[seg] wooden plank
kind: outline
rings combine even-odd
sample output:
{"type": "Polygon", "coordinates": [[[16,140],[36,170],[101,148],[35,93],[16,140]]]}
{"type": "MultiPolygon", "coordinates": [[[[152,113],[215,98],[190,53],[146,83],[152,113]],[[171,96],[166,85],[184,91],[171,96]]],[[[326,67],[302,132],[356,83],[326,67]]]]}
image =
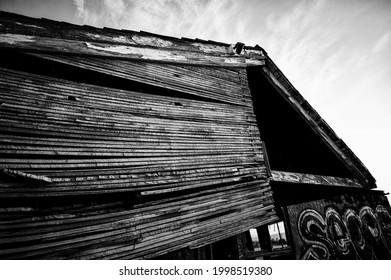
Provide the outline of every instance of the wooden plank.
{"type": "Polygon", "coordinates": [[[191,150],[195,151],[200,150],[214,150],[223,149],[236,150],[244,149],[251,147],[255,150],[259,150],[263,147],[257,142],[244,141],[233,143],[222,141],[206,142],[180,143],[172,142],[168,143],[162,142],[147,142],[139,141],[135,142],[129,141],[112,141],[109,139],[100,140],[82,139],[52,138],[11,135],[0,135],[0,142],[4,145],[8,145],[12,144],[29,147],[28,146],[45,147],[66,147],[98,149],[114,150],[119,149],[129,150],[133,149],[144,150],[142,149],[157,150],[191,150]]]}
{"type": "MultiPolygon", "coordinates": [[[[123,117],[122,123],[125,121],[133,121],[144,118],[144,123],[146,117],[153,119],[150,121],[159,122],[165,121],[168,119],[175,121],[181,120],[191,122],[204,122],[207,124],[213,121],[217,123],[226,124],[230,127],[237,125],[255,125],[254,119],[251,115],[243,116],[238,111],[238,115],[229,119],[221,120],[223,119],[218,120],[213,115],[208,118],[208,114],[202,115],[191,115],[191,112],[187,115],[177,111],[174,115],[169,112],[149,112],[145,110],[141,111],[140,109],[131,111],[132,108],[128,108],[125,112],[103,110],[99,108],[89,108],[87,107],[81,108],[81,104],[73,106],[69,104],[60,104],[48,101],[46,106],[52,106],[44,108],[44,101],[30,101],[31,107],[28,107],[28,103],[21,101],[17,103],[18,99],[9,99],[3,98],[4,102],[1,107],[8,112],[15,112],[35,114],[37,116],[41,115],[44,112],[51,114],[64,114],[64,116],[69,115],[69,117],[74,116],[73,123],[76,124],[82,124],[84,119],[86,124],[90,118],[92,119],[101,119],[106,118],[106,122],[122,117],[123,117]]],[[[119,129],[120,127],[121,121],[119,121],[119,129]]],[[[148,110],[152,110],[151,106],[148,110]]]]}
{"type": "Polygon", "coordinates": [[[97,60],[93,60],[86,58],[74,58],[68,56],[64,57],[56,55],[50,56],[40,54],[39,57],[64,64],[71,65],[79,68],[101,73],[147,84],[157,87],[172,90],[178,92],[184,95],[188,94],[210,99],[222,103],[250,106],[251,100],[243,95],[240,84],[237,84],[235,88],[231,87],[227,89],[225,85],[217,85],[211,82],[208,86],[209,76],[200,76],[189,81],[183,73],[177,74],[173,78],[164,71],[160,73],[151,67],[156,68],[155,64],[147,64],[148,67],[143,67],[137,65],[132,67],[127,65],[122,61],[109,60],[105,59],[97,60]]]}
{"type": "Polygon", "coordinates": [[[248,65],[264,65],[263,60],[259,59],[246,58],[241,56],[229,55],[216,55],[178,50],[160,49],[130,45],[112,44],[100,42],[93,42],[72,40],[33,36],[18,34],[6,33],[0,35],[0,48],[24,51],[64,54],[82,56],[84,55],[91,56],[135,60],[161,62],[165,62],[181,64],[200,65],[206,66],[245,67],[248,65]]]}
{"type": "MultiPolygon", "coordinates": [[[[14,254],[26,250],[31,251],[27,254],[22,253],[26,256],[26,255],[31,256],[45,252],[50,252],[50,250],[45,249],[52,246],[58,247],[59,246],[66,246],[64,245],[71,246],[78,246],[78,243],[82,240],[79,238],[72,239],[63,241],[55,242],[49,244],[31,245],[27,247],[16,249],[11,249],[2,251],[2,253],[7,254],[14,254]]],[[[91,236],[84,239],[84,241],[90,241],[94,244],[93,240],[114,235],[118,238],[118,234],[122,234],[126,233],[121,229],[117,229],[104,234],[98,234],[95,236],[91,236]]],[[[143,238],[143,242],[147,242],[149,240],[156,244],[160,243],[153,239],[154,238],[152,234],[150,238],[143,238]]],[[[211,209],[207,207],[206,213],[215,211],[217,209],[211,209]]],[[[164,233],[164,235],[171,235],[170,231],[164,232],[159,232],[159,234],[164,233]]],[[[241,215],[240,217],[236,217],[236,219],[242,219],[241,215]]],[[[251,210],[251,202],[248,206],[251,210]]],[[[150,226],[149,228],[148,224],[146,228],[150,230],[150,226]]],[[[138,233],[134,231],[132,235],[133,235],[138,233]]],[[[266,208],[262,208],[262,204],[260,209],[268,209],[266,208]]],[[[193,226],[197,227],[197,224],[193,224],[193,226]]],[[[254,199],[255,204],[256,206],[256,198],[254,199]]],[[[222,207],[226,207],[223,203],[222,207]]],[[[145,246],[145,244],[141,244],[141,246],[145,246]]],[[[243,205],[241,203],[237,205],[243,205]]]]}
{"type": "MultiPolygon", "coordinates": [[[[35,246],[36,247],[32,246],[34,247],[29,247],[34,250],[32,251],[27,255],[31,256],[34,256],[30,254],[40,254],[41,251],[42,254],[42,250],[41,248],[43,247],[39,247],[39,248],[35,246]],[[38,249],[41,250],[40,252],[39,252],[34,249],[38,249]]],[[[75,239],[75,244],[74,244],[67,242],[63,244],[66,245],[64,244],[75,246],[79,246],[79,243],[77,243],[79,239],[75,239]]],[[[149,246],[145,248],[149,248],[148,250],[150,250],[151,247],[147,244],[149,244],[149,242],[146,244],[141,245],[145,247],[147,245],[149,246]]],[[[149,240],[151,240],[154,244],[159,244],[159,242],[153,242],[153,238],[149,240]]],[[[163,234],[168,234],[168,236],[172,233],[168,232],[163,234]]],[[[43,252],[51,252],[51,250],[46,250],[43,252]]],[[[90,238],[89,238],[84,241],[92,240],[94,240],[90,238]]],[[[95,242],[89,243],[90,244],[96,244],[95,242]]],[[[16,253],[15,249],[11,252],[16,253]]],[[[102,235],[98,235],[99,240],[101,236],[102,235]]],[[[143,240],[147,241],[150,239],[145,239],[143,240]]],[[[52,245],[56,246],[56,242],[52,245]]],[[[170,240],[166,238],[165,240],[170,240]]],[[[174,239],[171,239],[171,243],[172,241],[174,239]]],[[[114,237],[117,238],[118,238],[118,236],[114,237]]],[[[147,228],[149,228],[148,226],[147,224],[147,228]]],[[[129,250],[128,248],[125,249],[129,250]]],[[[153,236],[152,234],[151,238],[153,236]]],[[[25,256],[27,256],[26,255],[22,255],[25,256]]],[[[159,234],[161,234],[160,232],[159,234]]],[[[83,244],[82,246],[84,246],[83,244]]],[[[15,258],[15,255],[14,256],[15,258]]]]}
{"type": "MultiPolygon", "coordinates": [[[[144,32],[137,32],[129,30],[117,30],[106,28],[97,28],[90,26],[83,26],[62,22],[51,21],[25,17],[0,11],[1,15],[0,20],[0,29],[2,33],[9,33],[13,32],[28,35],[33,34],[37,36],[59,38],[73,40],[75,39],[92,42],[104,42],[114,44],[137,45],[158,48],[165,48],[173,50],[178,50],[195,52],[210,53],[221,55],[230,53],[229,49],[231,45],[223,43],[209,41],[191,40],[181,39],[144,32]]],[[[246,54],[254,56],[264,56],[263,51],[245,46],[246,54]]]]}
{"type": "Polygon", "coordinates": [[[0,220],[0,230],[18,230],[26,228],[38,228],[55,226],[60,229],[64,225],[71,227],[84,226],[84,223],[97,221],[100,222],[110,221],[111,219],[128,218],[134,215],[149,211],[154,214],[158,211],[162,211],[172,209],[176,209],[191,203],[195,203],[237,194],[245,194],[249,191],[266,197],[271,195],[269,185],[260,181],[247,182],[227,185],[223,187],[219,186],[215,188],[204,189],[193,193],[183,194],[179,197],[174,196],[157,200],[145,201],[133,201],[132,210],[120,208],[124,206],[124,202],[111,203],[107,204],[102,203],[91,206],[80,206],[72,205],[60,207],[46,211],[40,213],[34,217],[30,217],[7,220],[0,220]],[[53,214],[53,210],[59,211],[62,213],[74,214],[72,216],[53,214]],[[118,209],[114,212],[110,211],[112,209],[118,209]],[[105,212],[101,212],[102,208],[105,212]]]}
{"type": "MultiPolygon", "coordinates": [[[[126,158],[113,158],[101,159],[97,158],[83,159],[33,159],[27,158],[23,159],[11,158],[1,158],[0,168],[7,168],[7,166],[11,166],[15,169],[65,169],[70,170],[78,168],[93,168],[105,171],[104,169],[111,168],[147,168],[144,162],[136,159],[126,158]]],[[[226,163],[230,163],[247,166],[252,166],[263,161],[262,155],[257,155],[257,157],[248,156],[244,156],[240,154],[227,156],[221,155],[217,155],[204,157],[200,157],[195,155],[190,158],[182,158],[174,157],[167,159],[153,158],[149,158],[147,163],[151,170],[155,170],[157,165],[165,164],[169,166],[182,167],[186,169],[190,168],[196,165],[199,168],[203,165],[226,163]]]]}
{"type": "MultiPolygon", "coordinates": [[[[16,71],[8,69],[0,68],[0,82],[6,86],[6,89],[9,89],[9,84],[15,84],[22,89],[32,87],[40,89],[40,91],[46,91],[43,89],[54,89],[40,93],[46,95],[50,92],[51,96],[61,97],[67,100],[67,94],[72,94],[81,100],[94,98],[97,100],[108,100],[122,104],[122,102],[143,104],[147,101],[155,106],[160,106],[161,104],[173,106],[176,103],[182,104],[184,108],[193,107],[213,110],[219,112],[216,108],[226,109],[220,112],[225,112],[229,113],[233,109],[237,112],[238,106],[221,103],[214,103],[176,97],[162,96],[157,93],[143,93],[127,90],[116,89],[88,84],[71,82],[66,80],[28,73],[16,71]]],[[[240,110],[252,113],[252,109],[240,107],[240,110]]],[[[174,106],[175,110],[180,110],[182,106],[174,106]]],[[[71,104],[75,102],[69,102],[71,104]]]]}
{"type": "MultiPolygon", "coordinates": [[[[225,238],[236,235],[245,229],[252,227],[249,225],[261,225],[265,223],[269,223],[275,220],[275,218],[266,219],[268,218],[264,216],[264,220],[260,219],[257,223],[255,219],[244,220],[242,219],[238,221],[231,223],[224,223],[224,228],[214,228],[209,224],[199,232],[197,232],[190,234],[183,229],[180,233],[175,235],[176,237],[176,241],[174,244],[162,241],[161,240],[161,244],[157,249],[154,245],[148,246],[149,251],[145,251],[138,250],[136,245],[131,252],[126,252],[115,255],[111,257],[115,259],[140,258],[149,258],[177,250],[183,248],[183,244],[189,244],[193,248],[198,248],[225,238]],[[210,231],[210,236],[205,238],[206,242],[202,244],[192,245],[192,239],[195,238],[199,239],[205,236],[205,231],[210,231]],[[211,236],[216,237],[216,239],[212,239],[211,236]]],[[[215,223],[221,223],[218,219],[215,223]]],[[[166,240],[170,238],[167,236],[166,240]]]]}
{"type": "Polygon", "coordinates": [[[244,85],[240,82],[239,75],[240,71],[244,71],[239,68],[237,72],[228,74],[218,69],[211,69],[207,72],[205,68],[197,67],[188,67],[181,65],[162,64],[150,63],[144,63],[111,59],[89,58],[77,58],[68,56],[64,56],[43,54],[30,54],[37,57],[96,71],[132,80],[137,80],[146,82],[150,81],[154,85],[161,87],[172,86],[177,86],[180,92],[193,91],[203,91],[208,90],[210,94],[214,94],[223,93],[228,96],[241,96],[241,89],[244,85]]]}
{"type": "MultiPolygon", "coordinates": [[[[0,240],[0,244],[5,244],[15,242],[24,242],[36,240],[42,240],[46,238],[60,238],[64,236],[68,237],[75,236],[79,234],[88,234],[96,232],[110,231],[127,227],[134,227],[134,234],[139,230],[143,228],[147,230],[156,229],[155,225],[164,225],[168,224],[171,226],[177,223],[181,223],[185,222],[187,218],[191,219],[195,218],[199,219],[208,215],[226,211],[227,209],[234,208],[246,201],[248,207],[253,203],[257,204],[257,198],[251,197],[251,193],[247,192],[232,195],[232,201],[227,196],[205,202],[204,200],[200,201],[196,204],[193,201],[191,207],[186,200],[177,208],[169,207],[163,205],[155,212],[148,214],[144,213],[144,208],[130,216],[129,214],[121,219],[117,218],[108,220],[95,220],[95,224],[77,224],[77,227],[72,226],[75,222],[66,227],[61,227],[55,226],[45,229],[31,229],[20,232],[9,231],[4,233],[0,240]],[[171,218],[167,218],[171,214],[176,214],[171,218]],[[166,219],[162,217],[167,216],[166,219]]],[[[258,191],[253,194],[260,194],[259,189],[258,191]]],[[[70,216],[68,219],[72,219],[70,216]]]]}
{"type": "Polygon", "coordinates": [[[258,167],[258,174],[251,170],[245,170],[226,172],[189,176],[174,176],[158,177],[145,175],[146,178],[135,179],[131,178],[120,179],[94,180],[94,178],[90,181],[71,181],[65,180],[49,186],[36,185],[24,186],[23,184],[9,183],[1,183],[0,193],[3,197],[8,196],[13,193],[22,196],[32,196],[40,194],[48,196],[53,195],[69,195],[69,192],[75,195],[82,192],[86,193],[96,191],[100,191],[104,194],[104,190],[135,192],[142,191],[146,195],[159,193],[176,191],[191,188],[197,188],[210,185],[244,181],[250,179],[261,179],[266,177],[258,167]]]}
{"type": "Polygon", "coordinates": [[[357,179],[336,177],[319,175],[298,173],[289,172],[272,170],[271,172],[272,174],[271,180],[277,182],[296,183],[303,184],[307,184],[328,186],[351,187],[360,188],[364,188],[357,179]]]}
{"type": "Polygon", "coordinates": [[[82,103],[76,106],[72,106],[55,102],[46,102],[53,107],[51,109],[43,107],[44,102],[32,100],[30,109],[27,105],[30,98],[26,95],[26,101],[20,101],[15,98],[3,98],[4,102],[2,106],[3,110],[2,115],[12,119],[26,120],[30,117],[48,122],[86,126],[111,126],[113,128],[123,129],[128,127],[137,128],[142,128],[146,130],[161,126],[168,120],[172,121],[172,129],[186,128],[185,123],[194,124],[191,128],[195,131],[204,132],[225,132],[227,133],[248,131],[250,133],[257,133],[256,126],[251,115],[242,115],[239,110],[236,117],[210,115],[205,111],[200,111],[197,115],[190,110],[186,116],[184,112],[178,111],[172,113],[168,111],[159,113],[157,109],[155,112],[148,112],[145,110],[153,110],[150,106],[148,109],[129,107],[120,113],[118,111],[98,108],[89,108],[88,103],[81,109],[82,103]],[[149,118],[150,120],[150,125],[146,125],[149,118]],[[217,119],[226,117],[226,120],[217,119]],[[61,111],[55,109],[61,107],[61,111]]]}
{"type": "Polygon", "coordinates": [[[31,174],[23,172],[17,170],[13,170],[5,168],[1,169],[0,170],[0,174],[2,174],[13,177],[31,180],[43,181],[46,182],[52,182],[52,179],[46,176],[31,174]]]}

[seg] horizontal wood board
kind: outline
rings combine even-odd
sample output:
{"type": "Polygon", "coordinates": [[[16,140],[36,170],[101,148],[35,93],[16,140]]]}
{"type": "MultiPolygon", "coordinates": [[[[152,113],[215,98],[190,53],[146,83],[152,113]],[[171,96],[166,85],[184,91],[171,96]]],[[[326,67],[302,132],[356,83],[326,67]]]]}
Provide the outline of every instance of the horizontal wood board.
{"type": "MultiPolygon", "coordinates": [[[[84,57],[66,56],[46,54],[34,54],[30,54],[41,58],[76,67],[109,75],[120,78],[152,85],[157,85],[160,87],[199,97],[211,99],[215,101],[228,103],[245,106],[252,107],[251,96],[248,91],[243,90],[241,78],[246,80],[245,72],[239,71],[242,77],[238,76],[238,72],[233,69],[223,68],[215,68],[199,67],[184,65],[159,64],[139,61],[126,61],[115,59],[109,59],[90,57],[84,57]]],[[[245,86],[247,82],[243,82],[245,86]]]]}
{"type": "MultiPolygon", "coordinates": [[[[122,30],[107,28],[98,28],[84,25],[84,26],[44,19],[32,18],[0,11],[0,32],[5,34],[10,33],[34,36],[91,42],[97,42],[119,45],[138,46],[154,48],[161,48],[191,52],[200,53],[205,56],[209,54],[218,55],[227,55],[232,54],[233,50],[230,50],[230,44],[199,39],[178,38],[166,36],[140,31],[140,32],[129,30],[122,30]]],[[[261,58],[265,54],[258,48],[245,46],[245,51],[247,55],[257,56],[261,58]]]]}

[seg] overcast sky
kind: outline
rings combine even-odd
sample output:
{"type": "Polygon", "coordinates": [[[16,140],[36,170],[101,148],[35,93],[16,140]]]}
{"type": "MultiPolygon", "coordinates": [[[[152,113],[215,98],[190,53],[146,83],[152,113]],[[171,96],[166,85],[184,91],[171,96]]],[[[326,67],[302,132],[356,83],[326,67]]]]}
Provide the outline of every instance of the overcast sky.
{"type": "Polygon", "coordinates": [[[362,161],[377,180],[378,188],[391,193],[391,18],[391,0],[322,0],[318,1],[240,0],[211,0],[186,1],[162,0],[154,1],[140,0],[0,0],[0,10],[8,11],[35,17],[42,17],[79,24],[122,29],[141,30],[170,36],[194,38],[234,43],[239,41],[251,46],[258,44],[263,47],[291,82],[362,161]]]}

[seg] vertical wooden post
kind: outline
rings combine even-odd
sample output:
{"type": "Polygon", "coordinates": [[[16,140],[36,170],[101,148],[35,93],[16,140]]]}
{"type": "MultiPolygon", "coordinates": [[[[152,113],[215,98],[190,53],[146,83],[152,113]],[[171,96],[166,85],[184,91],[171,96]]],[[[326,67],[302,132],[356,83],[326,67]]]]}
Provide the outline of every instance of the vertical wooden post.
{"type": "Polygon", "coordinates": [[[257,230],[259,240],[262,251],[272,251],[272,245],[270,236],[268,228],[268,225],[265,225],[258,227],[257,230]]]}
{"type": "Polygon", "coordinates": [[[239,259],[244,259],[247,251],[246,248],[246,244],[245,240],[246,236],[245,233],[243,233],[236,235],[237,252],[238,258],[239,259]]]}

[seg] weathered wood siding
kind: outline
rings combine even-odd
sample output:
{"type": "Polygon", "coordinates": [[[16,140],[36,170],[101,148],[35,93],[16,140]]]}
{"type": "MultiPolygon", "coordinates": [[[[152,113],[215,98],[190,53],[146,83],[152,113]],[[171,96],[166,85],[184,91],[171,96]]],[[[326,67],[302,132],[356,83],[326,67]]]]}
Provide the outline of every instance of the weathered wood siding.
{"type": "Polygon", "coordinates": [[[117,58],[128,60],[136,59],[146,61],[153,61],[182,64],[209,65],[224,65],[234,67],[244,67],[248,65],[264,65],[262,50],[250,47],[243,50],[241,55],[237,55],[229,44],[219,43],[210,41],[181,39],[142,32],[138,32],[122,30],[115,30],[108,28],[96,28],[89,26],[82,26],[42,19],[35,19],[7,13],[0,11],[0,48],[24,51],[41,52],[72,55],[117,58]]]}
{"type": "Polygon", "coordinates": [[[242,55],[237,55],[229,44],[173,38],[146,33],[79,26],[42,19],[36,19],[0,12],[0,49],[18,58],[18,52],[47,62],[51,65],[67,65],[88,73],[93,78],[87,81],[54,74],[38,64],[33,67],[23,67],[23,59],[4,63],[0,70],[0,223],[0,258],[30,258],[34,259],[67,258],[150,258],[187,247],[196,248],[225,238],[277,219],[275,213],[263,156],[263,148],[255,118],[245,70],[247,64],[262,65],[262,50],[246,48],[242,55]],[[114,80],[107,86],[98,82],[102,75],[107,79],[118,79],[152,87],[152,91],[141,92],[123,86],[118,89],[114,80]]]}
{"type": "Polygon", "coordinates": [[[207,98],[215,101],[245,106],[249,108],[243,110],[252,111],[252,99],[248,88],[246,72],[243,70],[235,70],[231,68],[201,67],[196,66],[178,65],[163,64],[135,61],[127,61],[116,59],[95,58],[89,57],[67,56],[43,54],[35,54],[35,56],[52,61],[85,69],[132,81],[135,81],[191,95],[198,97],[207,98]]]}
{"type": "MultiPolygon", "coordinates": [[[[95,43],[104,43],[116,46],[123,46],[144,47],[157,50],[162,49],[166,49],[183,53],[194,54],[198,53],[200,58],[204,59],[210,55],[217,56],[223,56],[232,55],[231,57],[239,58],[233,54],[230,44],[199,39],[176,38],[167,36],[159,35],[141,31],[140,32],[129,30],[122,30],[107,28],[97,28],[90,26],[83,26],[62,22],[45,19],[37,19],[0,11],[0,31],[4,34],[16,34],[71,41],[77,41],[95,43]]],[[[259,64],[254,58],[260,58],[264,57],[263,51],[259,48],[246,47],[243,51],[246,55],[253,57],[250,61],[259,64]]]]}
{"type": "Polygon", "coordinates": [[[118,61],[78,59],[46,56],[48,58],[103,73],[182,92],[188,98],[177,98],[155,94],[136,92],[80,83],[2,68],[0,72],[0,131],[0,177],[0,199],[5,202],[0,209],[0,259],[44,258],[150,258],[185,247],[196,248],[276,220],[263,154],[263,148],[253,111],[250,94],[244,69],[190,67],[118,61]],[[207,101],[193,100],[190,96],[207,98],[207,101]]]}
{"type": "Polygon", "coordinates": [[[293,243],[297,259],[391,259],[391,211],[390,206],[386,197],[377,195],[344,195],[335,197],[291,206],[288,207],[288,214],[292,231],[293,243]]]}

